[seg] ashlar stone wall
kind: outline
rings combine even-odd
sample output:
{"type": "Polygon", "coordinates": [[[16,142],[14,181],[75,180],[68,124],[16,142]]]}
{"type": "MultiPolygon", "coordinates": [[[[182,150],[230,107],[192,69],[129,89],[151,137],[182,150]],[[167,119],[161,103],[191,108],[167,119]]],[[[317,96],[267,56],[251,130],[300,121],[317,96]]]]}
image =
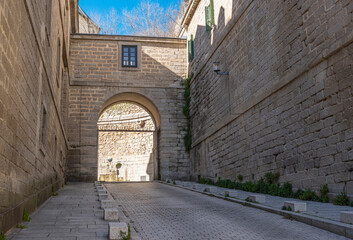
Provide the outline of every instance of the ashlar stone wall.
{"type": "Polygon", "coordinates": [[[218,178],[235,180],[238,174],[244,175],[244,180],[258,180],[267,172],[280,172],[280,183],[289,181],[297,188],[310,188],[317,191],[323,184],[328,184],[331,193],[340,193],[347,182],[347,193],[353,195],[353,64],[353,2],[345,0],[333,1],[329,0],[285,1],[226,0],[214,1],[215,13],[215,25],[209,33],[205,28],[205,6],[209,4],[209,0],[201,0],[198,4],[193,16],[186,24],[185,37],[194,36],[194,59],[189,64],[189,72],[195,73],[191,83],[191,121],[193,144],[191,155],[191,178],[196,179],[200,176],[214,179],[218,178]],[[219,60],[221,71],[229,72],[229,76],[214,74],[212,63],[219,60]]]}
{"type": "Polygon", "coordinates": [[[145,37],[117,36],[100,36],[76,34],[71,36],[71,82],[69,98],[69,144],[72,148],[68,157],[69,165],[68,174],[70,180],[97,180],[98,137],[97,124],[98,118],[106,103],[116,98],[124,102],[138,103],[150,111],[151,106],[154,110],[156,124],[155,141],[153,145],[153,154],[159,162],[159,174],[161,178],[187,178],[189,174],[189,164],[188,155],[185,151],[183,140],[186,122],[182,112],[184,104],[184,91],[181,81],[186,77],[186,41],[182,39],[176,39],[145,37]],[[121,67],[121,47],[124,43],[138,46],[138,69],[125,69],[121,67]],[[129,96],[127,100],[124,96],[129,96]]]}
{"type": "Polygon", "coordinates": [[[5,233],[22,221],[24,209],[31,213],[45,201],[55,191],[63,185],[65,179],[67,144],[65,129],[65,114],[66,96],[68,84],[68,61],[69,39],[71,27],[71,6],[77,4],[77,1],[58,0],[54,1],[39,1],[35,0],[11,1],[0,1],[0,155],[0,231],[5,233]]]}

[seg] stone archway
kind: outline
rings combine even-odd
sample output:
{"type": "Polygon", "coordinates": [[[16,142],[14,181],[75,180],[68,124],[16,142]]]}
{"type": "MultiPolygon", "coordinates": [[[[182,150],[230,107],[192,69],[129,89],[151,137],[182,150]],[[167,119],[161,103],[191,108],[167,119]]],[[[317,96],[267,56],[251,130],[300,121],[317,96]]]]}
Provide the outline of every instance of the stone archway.
{"type": "Polygon", "coordinates": [[[160,117],[157,109],[151,101],[144,96],[134,93],[122,93],[111,98],[102,106],[97,123],[98,133],[98,180],[111,182],[120,181],[151,181],[158,178],[159,168],[158,134],[160,127],[160,117]],[[118,170],[116,167],[117,163],[122,165],[118,170]]]}

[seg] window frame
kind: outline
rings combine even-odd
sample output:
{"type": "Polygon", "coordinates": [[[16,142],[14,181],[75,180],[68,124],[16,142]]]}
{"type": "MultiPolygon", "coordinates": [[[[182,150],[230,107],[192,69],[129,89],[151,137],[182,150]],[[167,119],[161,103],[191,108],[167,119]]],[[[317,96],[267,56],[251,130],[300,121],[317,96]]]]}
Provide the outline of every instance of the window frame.
{"type": "Polygon", "coordinates": [[[126,68],[137,68],[138,66],[138,46],[136,45],[122,45],[121,48],[121,53],[122,51],[121,58],[121,67],[126,68]],[[128,49],[128,65],[124,65],[124,49],[128,49]],[[131,65],[131,58],[134,57],[135,59],[135,65],[131,65]],[[131,49],[134,49],[135,52],[133,57],[131,54],[131,49]]]}

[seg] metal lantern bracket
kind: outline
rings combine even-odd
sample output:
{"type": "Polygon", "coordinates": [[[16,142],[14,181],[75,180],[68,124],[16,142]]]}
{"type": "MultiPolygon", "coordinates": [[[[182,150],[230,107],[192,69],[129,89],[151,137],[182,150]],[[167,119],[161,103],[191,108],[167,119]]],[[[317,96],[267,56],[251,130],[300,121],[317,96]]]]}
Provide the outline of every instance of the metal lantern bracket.
{"type": "Polygon", "coordinates": [[[214,72],[219,75],[229,75],[229,72],[221,72],[220,69],[220,62],[217,61],[213,63],[214,72]]]}

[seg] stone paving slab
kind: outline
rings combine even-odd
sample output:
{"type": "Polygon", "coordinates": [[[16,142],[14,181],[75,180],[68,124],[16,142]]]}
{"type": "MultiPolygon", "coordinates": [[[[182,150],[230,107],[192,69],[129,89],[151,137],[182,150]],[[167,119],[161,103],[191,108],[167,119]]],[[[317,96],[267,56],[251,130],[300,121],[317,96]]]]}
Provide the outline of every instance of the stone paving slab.
{"type": "MultiPolygon", "coordinates": [[[[238,196],[230,198],[224,195],[229,189],[225,188],[217,187],[220,193],[213,196],[224,198],[232,201],[238,203],[244,204],[263,210],[273,213],[279,214],[286,217],[317,227],[327,230],[340,235],[348,237],[353,239],[353,225],[340,222],[340,212],[344,209],[349,209],[352,207],[346,206],[339,206],[328,203],[315,202],[309,201],[303,201],[299,200],[295,202],[304,203],[314,203],[316,206],[321,212],[317,211],[313,214],[312,212],[308,211],[300,213],[289,211],[285,211],[278,207],[284,205],[284,201],[289,200],[293,201],[298,199],[284,198],[276,196],[272,196],[267,194],[256,194],[261,196],[262,195],[267,198],[271,198],[271,202],[255,203],[246,202],[246,198],[253,193],[238,190],[240,194],[238,196]],[[324,206],[328,204],[332,205],[331,208],[321,211],[327,206],[324,206]],[[326,213],[327,214],[324,218],[322,212],[326,213]],[[333,217],[329,214],[332,213],[333,217]]],[[[198,191],[190,188],[184,188],[193,191],[198,191]]]]}
{"type": "Polygon", "coordinates": [[[104,210],[100,208],[100,203],[93,183],[70,183],[59,191],[59,195],[52,197],[45,202],[35,213],[31,215],[32,220],[21,224],[28,226],[26,229],[17,229],[7,238],[13,240],[40,240],[44,239],[57,240],[76,240],[83,239],[88,240],[92,239],[97,240],[108,240],[108,222],[103,220],[104,210]]]}
{"type": "Polygon", "coordinates": [[[105,185],[108,190],[129,219],[132,226],[137,231],[141,238],[147,240],[162,239],[175,240],[179,239],[194,240],[218,239],[227,240],[256,240],[264,239],[268,240],[287,239],[333,240],[348,239],[342,236],[305,224],[301,222],[293,221],[282,216],[253,208],[251,208],[222,199],[212,197],[193,191],[189,191],[179,186],[175,187],[166,184],[152,183],[107,183],[105,185]]]}

